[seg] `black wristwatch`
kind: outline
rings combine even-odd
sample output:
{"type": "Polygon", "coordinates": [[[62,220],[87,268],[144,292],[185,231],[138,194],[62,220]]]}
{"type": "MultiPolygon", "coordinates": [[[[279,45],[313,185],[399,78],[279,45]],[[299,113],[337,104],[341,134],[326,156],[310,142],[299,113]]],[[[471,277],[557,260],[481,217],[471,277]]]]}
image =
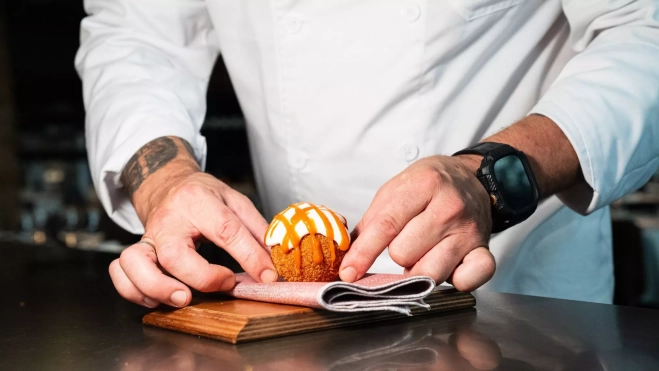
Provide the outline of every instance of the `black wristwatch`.
{"type": "Polygon", "coordinates": [[[481,166],[477,172],[477,177],[483,185],[489,194],[492,202],[492,233],[500,232],[527,219],[536,209],[540,196],[538,186],[527,158],[524,153],[506,144],[490,142],[483,142],[469,148],[456,152],[453,156],[465,154],[475,154],[483,156],[481,166]]]}

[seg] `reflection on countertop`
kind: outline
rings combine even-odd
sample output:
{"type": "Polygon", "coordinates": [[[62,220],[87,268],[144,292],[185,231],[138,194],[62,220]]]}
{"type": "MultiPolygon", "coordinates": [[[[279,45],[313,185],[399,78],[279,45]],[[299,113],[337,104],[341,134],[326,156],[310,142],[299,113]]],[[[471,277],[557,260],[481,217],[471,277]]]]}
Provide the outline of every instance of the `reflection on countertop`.
{"type": "Polygon", "coordinates": [[[489,292],[476,292],[477,306],[471,309],[297,335],[234,345],[142,325],[140,320],[149,310],[124,301],[116,294],[107,274],[107,265],[117,255],[72,249],[17,246],[0,243],[0,316],[4,319],[0,337],[0,369],[72,369],[171,370],[190,369],[257,370],[493,370],[560,370],[659,369],[659,360],[656,346],[659,342],[659,311],[653,310],[489,292]]]}
{"type": "Polygon", "coordinates": [[[185,359],[187,363],[196,365],[218,361],[230,369],[238,369],[244,366],[253,370],[270,369],[287,366],[292,369],[309,370],[365,370],[425,367],[440,363],[455,369],[461,369],[472,363],[480,365],[498,365],[501,360],[501,353],[496,343],[468,329],[477,316],[474,308],[444,315],[441,323],[433,323],[431,318],[390,322],[350,328],[332,330],[236,345],[223,344],[215,341],[182,335],[174,332],[148,327],[144,327],[144,335],[153,342],[147,351],[133,351],[128,358],[128,365],[149,365],[155,360],[169,359],[185,359]]]}

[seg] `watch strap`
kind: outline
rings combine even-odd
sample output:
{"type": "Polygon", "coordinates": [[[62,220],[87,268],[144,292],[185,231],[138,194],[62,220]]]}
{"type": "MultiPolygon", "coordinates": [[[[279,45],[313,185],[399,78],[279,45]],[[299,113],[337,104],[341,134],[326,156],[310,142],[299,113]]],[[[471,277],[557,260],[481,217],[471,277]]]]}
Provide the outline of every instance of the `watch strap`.
{"type": "Polygon", "coordinates": [[[475,154],[480,155],[484,157],[488,156],[495,157],[501,157],[507,154],[514,153],[518,151],[510,146],[506,144],[493,142],[481,142],[471,147],[464,149],[453,154],[453,156],[461,155],[466,154],[475,154]]]}

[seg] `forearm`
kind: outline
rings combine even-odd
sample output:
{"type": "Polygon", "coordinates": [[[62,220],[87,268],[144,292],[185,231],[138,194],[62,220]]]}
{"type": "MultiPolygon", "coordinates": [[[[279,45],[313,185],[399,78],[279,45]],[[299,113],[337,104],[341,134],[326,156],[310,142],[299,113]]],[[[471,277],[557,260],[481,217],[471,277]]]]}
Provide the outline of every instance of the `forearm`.
{"type": "Polygon", "coordinates": [[[549,118],[538,115],[531,115],[504,130],[483,140],[508,144],[524,153],[528,158],[539,186],[542,198],[546,198],[567,188],[584,179],[580,167],[579,160],[575,151],[568,139],[559,127],[549,118]]]}
{"type": "MultiPolygon", "coordinates": [[[[584,180],[577,155],[569,140],[558,126],[549,118],[538,115],[530,115],[500,132],[484,139],[483,142],[495,142],[507,144],[525,153],[528,158],[540,189],[541,197],[545,198],[564,190],[577,183],[584,180]]],[[[480,165],[481,158],[477,156],[470,156],[469,165],[475,171],[480,165]]]]}
{"type": "Polygon", "coordinates": [[[150,211],[165,197],[171,186],[181,179],[195,172],[199,172],[200,168],[195,159],[193,150],[189,143],[177,137],[161,137],[151,141],[138,150],[127,163],[122,173],[121,179],[125,189],[131,200],[141,221],[145,223],[150,211]]]}

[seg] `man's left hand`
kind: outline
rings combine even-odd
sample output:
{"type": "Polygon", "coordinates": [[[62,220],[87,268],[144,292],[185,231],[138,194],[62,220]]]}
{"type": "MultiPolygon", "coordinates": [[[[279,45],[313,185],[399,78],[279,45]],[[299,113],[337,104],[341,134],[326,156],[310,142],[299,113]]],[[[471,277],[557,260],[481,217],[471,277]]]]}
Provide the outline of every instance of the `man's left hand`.
{"type": "Polygon", "coordinates": [[[393,261],[405,268],[405,275],[424,275],[432,277],[438,284],[448,280],[460,291],[472,291],[487,282],[495,273],[495,260],[487,248],[491,229],[490,196],[474,174],[480,163],[479,156],[434,156],[419,160],[382,186],[364,215],[353,231],[354,242],[343,260],[340,272],[341,280],[352,282],[364,275],[385,248],[389,246],[389,254],[393,261]]]}

